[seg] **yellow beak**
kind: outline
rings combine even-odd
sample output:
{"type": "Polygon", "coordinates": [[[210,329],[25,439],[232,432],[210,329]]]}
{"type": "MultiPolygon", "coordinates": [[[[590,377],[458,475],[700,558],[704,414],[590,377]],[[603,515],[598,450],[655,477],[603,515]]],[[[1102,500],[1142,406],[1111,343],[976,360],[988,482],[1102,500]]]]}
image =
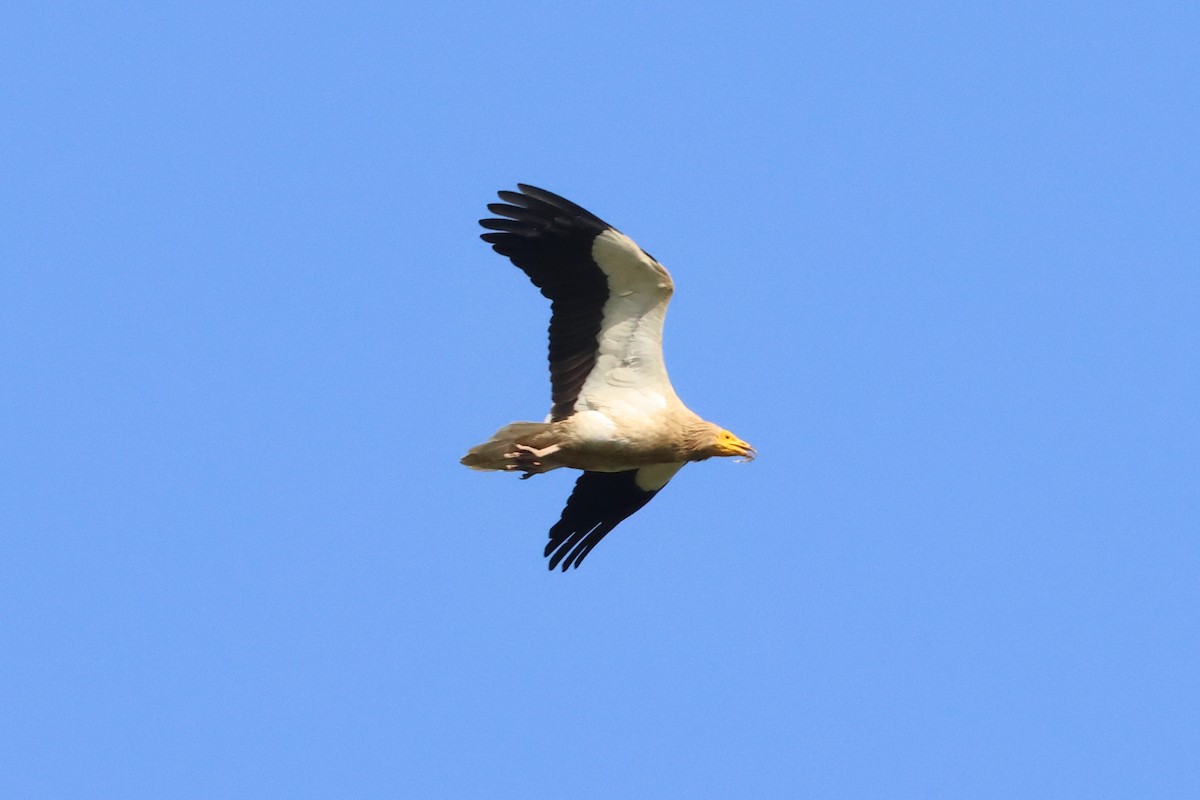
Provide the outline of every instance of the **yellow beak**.
{"type": "Polygon", "coordinates": [[[724,443],[724,455],[731,456],[739,456],[748,461],[753,460],[756,456],[756,449],[748,443],[740,439],[724,443]]]}

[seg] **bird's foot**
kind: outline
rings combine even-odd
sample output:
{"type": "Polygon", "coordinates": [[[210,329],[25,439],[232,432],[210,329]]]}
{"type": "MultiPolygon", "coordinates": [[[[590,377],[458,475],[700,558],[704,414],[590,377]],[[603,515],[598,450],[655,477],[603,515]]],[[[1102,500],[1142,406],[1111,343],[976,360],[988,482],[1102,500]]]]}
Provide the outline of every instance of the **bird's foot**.
{"type": "Polygon", "coordinates": [[[508,471],[523,471],[524,475],[519,476],[524,480],[553,468],[545,464],[541,459],[561,449],[557,444],[543,449],[538,449],[519,443],[515,445],[516,451],[504,454],[505,458],[511,461],[503,468],[508,471]]]}

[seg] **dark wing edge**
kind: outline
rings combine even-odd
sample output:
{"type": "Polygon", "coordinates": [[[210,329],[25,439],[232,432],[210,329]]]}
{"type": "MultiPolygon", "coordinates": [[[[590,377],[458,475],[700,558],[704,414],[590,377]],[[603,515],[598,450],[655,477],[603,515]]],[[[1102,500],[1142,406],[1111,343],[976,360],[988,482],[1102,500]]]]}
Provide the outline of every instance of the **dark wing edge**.
{"type": "Polygon", "coordinates": [[[581,207],[551,192],[526,184],[517,184],[520,192],[502,191],[497,194],[505,202],[489,204],[488,209],[498,217],[480,219],[480,225],[489,230],[480,237],[525,273],[544,296],[551,300],[552,315],[549,330],[549,360],[552,396],[551,419],[556,421],[570,416],[583,384],[595,363],[603,311],[609,292],[607,278],[592,257],[592,245],[596,236],[613,227],[581,207]]]}
{"type": "Polygon", "coordinates": [[[636,484],[637,469],[619,472],[602,472],[586,471],[578,478],[560,519],[549,531],[549,541],[543,554],[549,559],[548,568],[552,570],[561,563],[562,571],[578,566],[596,545],[620,523],[647,504],[662,489],[646,491],[636,484]]]}

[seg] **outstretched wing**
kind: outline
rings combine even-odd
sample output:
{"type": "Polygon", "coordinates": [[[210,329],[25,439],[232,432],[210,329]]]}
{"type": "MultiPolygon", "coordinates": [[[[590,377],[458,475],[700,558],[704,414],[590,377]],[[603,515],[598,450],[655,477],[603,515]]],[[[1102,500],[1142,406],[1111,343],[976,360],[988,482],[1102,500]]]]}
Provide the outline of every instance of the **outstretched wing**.
{"type": "Polygon", "coordinates": [[[585,471],[578,479],[560,519],[549,531],[549,541],[543,554],[549,559],[548,567],[552,570],[561,563],[564,572],[571,566],[577,567],[592,549],[621,522],[648,503],[685,464],[679,463],[648,466],[639,469],[619,472],[601,472],[585,471]]]}
{"type": "Polygon", "coordinates": [[[480,224],[491,231],[480,236],[521,269],[552,303],[549,350],[552,396],[551,421],[561,420],[573,414],[589,396],[598,397],[631,388],[673,396],[662,358],[662,322],[674,286],[666,269],[625,235],[583,208],[555,194],[526,184],[518,184],[519,192],[499,191],[500,203],[489,204],[488,209],[500,217],[480,220],[480,224]]]}

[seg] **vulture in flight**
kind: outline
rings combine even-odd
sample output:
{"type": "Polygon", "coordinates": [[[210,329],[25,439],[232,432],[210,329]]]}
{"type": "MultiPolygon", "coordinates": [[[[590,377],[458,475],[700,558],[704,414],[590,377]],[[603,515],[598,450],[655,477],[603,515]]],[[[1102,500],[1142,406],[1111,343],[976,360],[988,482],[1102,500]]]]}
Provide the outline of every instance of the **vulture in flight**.
{"type": "Polygon", "coordinates": [[[515,422],[501,428],[487,441],[471,449],[460,462],[473,469],[521,472],[523,478],[563,467],[582,470],[559,521],[550,529],[545,554],[550,569],[577,567],[603,537],[654,497],[685,464],[721,455],[753,459],[756,450],[740,438],[690,411],[673,391],[662,357],[663,320],[674,286],[668,271],[626,235],[583,208],[549,191],[518,183],[519,192],[499,191],[501,202],[487,205],[496,217],[481,220],[483,240],[521,269],[551,302],[549,353],[552,406],[545,422],[515,422]]]}

